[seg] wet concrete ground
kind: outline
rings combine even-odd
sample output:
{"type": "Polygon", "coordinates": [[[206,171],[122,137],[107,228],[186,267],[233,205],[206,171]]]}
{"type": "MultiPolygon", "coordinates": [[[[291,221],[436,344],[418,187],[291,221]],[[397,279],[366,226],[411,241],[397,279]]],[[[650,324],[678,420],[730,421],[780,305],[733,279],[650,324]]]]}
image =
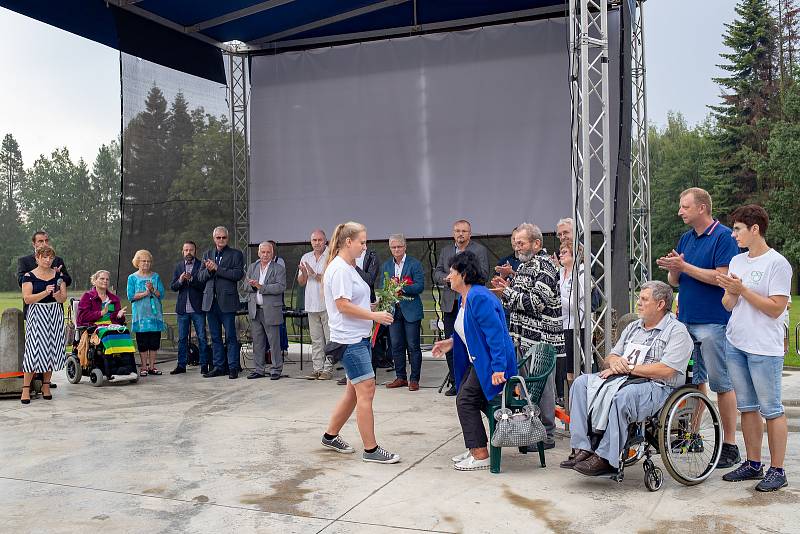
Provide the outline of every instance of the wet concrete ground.
{"type": "MultiPolygon", "coordinates": [[[[87,380],[72,386],[60,372],[53,402],[39,399],[24,407],[15,399],[0,399],[0,532],[228,533],[344,533],[397,534],[405,532],[570,533],[597,532],[800,532],[800,438],[791,432],[786,466],[791,487],[774,494],[756,494],[751,483],[723,483],[720,471],[700,486],[684,487],[667,476],[662,490],[652,494],[644,488],[641,466],[630,467],[622,484],[604,478],[591,479],[557,467],[568,452],[568,439],[560,434],[555,450],[547,451],[548,468],[539,468],[536,456],[505,452],[501,474],[455,472],[449,458],[464,449],[452,399],[435,393],[446,368],[443,362],[425,360],[421,391],[379,389],[375,404],[377,436],[381,445],[402,455],[402,463],[391,465],[364,464],[358,455],[340,455],[318,445],[332,406],[343,390],[333,382],[311,382],[290,378],[277,381],[218,378],[202,380],[196,367],[184,375],[143,378],[138,384],[93,388],[87,380]]],[[[785,378],[787,398],[800,399],[800,372],[788,372],[785,378]]],[[[345,427],[342,436],[361,449],[354,420],[345,427]]],[[[294,377],[302,375],[297,364],[286,364],[285,372],[294,377]]],[[[380,370],[379,381],[389,381],[394,375],[380,370]]]]}

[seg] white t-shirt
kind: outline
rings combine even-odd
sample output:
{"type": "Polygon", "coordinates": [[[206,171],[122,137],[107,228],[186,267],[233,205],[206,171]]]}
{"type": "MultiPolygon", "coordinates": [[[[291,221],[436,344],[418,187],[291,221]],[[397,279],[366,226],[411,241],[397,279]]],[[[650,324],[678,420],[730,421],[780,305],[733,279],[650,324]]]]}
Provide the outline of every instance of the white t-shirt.
{"type": "MultiPolygon", "coordinates": [[[[325,304],[323,300],[321,284],[312,276],[309,276],[305,287],[305,297],[304,308],[306,312],[320,312],[325,311],[325,304]]],[[[301,263],[308,263],[315,273],[322,273],[325,269],[327,262],[329,249],[326,247],[318,260],[315,256],[313,250],[303,255],[301,259],[301,263]]],[[[301,273],[298,270],[298,279],[301,273]]]]}
{"type": "Polygon", "coordinates": [[[367,319],[356,319],[349,315],[342,314],[338,309],[335,301],[340,298],[346,298],[356,305],[370,311],[370,289],[368,284],[363,280],[354,267],[338,256],[332,260],[325,271],[323,282],[324,286],[325,306],[327,311],[330,334],[330,340],[342,344],[352,344],[370,336],[373,322],[367,319]]]}
{"type": "MultiPolygon", "coordinates": [[[[783,356],[784,328],[782,318],[773,319],[757,309],[741,296],[733,309],[726,331],[727,340],[735,347],[743,351],[759,355],[776,356],[783,356]]],[[[734,256],[729,265],[729,271],[742,279],[744,285],[761,296],[789,296],[791,287],[792,270],[788,261],[774,249],[754,258],[749,257],[747,252],[734,256]]]]}
{"type": "MultiPolygon", "coordinates": [[[[570,306],[573,288],[572,283],[574,276],[571,272],[566,279],[563,276],[563,268],[559,275],[559,284],[562,314],[562,329],[574,329],[575,319],[575,313],[570,306]]],[[[583,308],[584,289],[583,276],[583,269],[580,269],[578,277],[579,289],[579,300],[581,304],[581,308],[583,308]]],[[[581,312],[581,328],[585,327],[585,321],[581,312]]]]}
{"type": "Polygon", "coordinates": [[[474,362],[474,358],[471,356],[467,342],[465,333],[464,320],[464,313],[465,315],[464,307],[459,306],[459,310],[454,324],[454,329],[462,341],[466,348],[468,357],[470,362],[474,362]]]}

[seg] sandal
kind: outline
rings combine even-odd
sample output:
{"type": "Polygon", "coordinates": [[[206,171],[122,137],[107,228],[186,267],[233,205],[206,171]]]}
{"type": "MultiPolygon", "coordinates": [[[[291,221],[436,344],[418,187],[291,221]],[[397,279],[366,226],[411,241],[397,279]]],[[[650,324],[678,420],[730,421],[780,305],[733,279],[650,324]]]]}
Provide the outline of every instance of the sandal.
{"type": "Polygon", "coordinates": [[[141,369],[139,372],[139,376],[141,377],[145,377],[148,376],[148,371],[145,369],[141,369]]]}
{"type": "Polygon", "coordinates": [[[163,374],[162,371],[158,370],[158,369],[154,367],[148,371],[148,374],[151,375],[161,375],[163,374]]]}
{"type": "MultiPolygon", "coordinates": [[[[44,395],[42,392],[42,395],[43,399],[48,400],[52,400],[53,397],[52,394],[48,395],[44,395]]],[[[50,382],[43,382],[42,385],[43,386],[45,385],[50,386],[50,382]]]]}
{"type": "MultiPolygon", "coordinates": [[[[27,399],[20,399],[21,403],[25,405],[29,404],[31,402],[30,397],[30,392],[29,394],[29,398],[27,399]]],[[[26,389],[30,390],[30,386],[22,386],[23,391],[25,389],[26,389]]]]}

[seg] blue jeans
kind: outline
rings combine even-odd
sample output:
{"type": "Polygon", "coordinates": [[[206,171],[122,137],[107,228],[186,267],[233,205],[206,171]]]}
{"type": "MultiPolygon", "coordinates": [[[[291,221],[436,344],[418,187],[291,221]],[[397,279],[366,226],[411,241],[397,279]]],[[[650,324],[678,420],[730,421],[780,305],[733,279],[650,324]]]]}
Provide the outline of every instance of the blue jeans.
{"type": "Polygon", "coordinates": [[[363,338],[361,341],[347,346],[342,355],[342,364],[348,379],[353,385],[366,380],[374,379],[375,375],[372,365],[371,348],[370,346],[371,342],[370,338],[363,338]]]}
{"type": "Polygon", "coordinates": [[[178,355],[177,366],[185,368],[187,364],[187,358],[188,346],[191,330],[191,326],[193,323],[198,342],[199,354],[199,360],[201,365],[207,365],[209,361],[205,331],[205,314],[200,312],[177,314],[178,335],[179,339],[178,344],[178,355]]]}
{"type": "Polygon", "coordinates": [[[737,408],[741,413],[758,411],[766,419],[773,419],[785,414],[781,399],[781,387],[784,358],[779,356],[766,356],[749,353],[738,349],[727,341],[726,350],[729,370],[736,394],[737,408]]]}
{"type": "Polygon", "coordinates": [[[236,331],[235,316],[235,312],[222,312],[219,307],[216,299],[207,315],[209,331],[212,340],[213,356],[213,364],[216,369],[223,370],[227,367],[229,371],[239,370],[239,345],[236,331]],[[223,327],[225,332],[225,339],[228,343],[227,352],[227,366],[222,334],[223,327]]]}
{"type": "Polygon", "coordinates": [[[395,368],[396,378],[403,380],[407,380],[406,366],[406,352],[408,352],[408,358],[411,368],[410,381],[415,382],[419,382],[421,373],[422,357],[420,342],[420,335],[421,321],[408,322],[403,318],[402,313],[396,313],[393,322],[389,327],[393,359],[395,368]]]}
{"type": "Polygon", "coordinates": [[[686,324],[687,330],[694,340],[700,343],[700,353],[695,352],[694,356],[693,375],[692,383],[696,385],[708,382],[710,389],[716,393],[724,393],[734,389],[729,374],[725,349],[726,341],[726,325],[716,324],[686,324]]]}

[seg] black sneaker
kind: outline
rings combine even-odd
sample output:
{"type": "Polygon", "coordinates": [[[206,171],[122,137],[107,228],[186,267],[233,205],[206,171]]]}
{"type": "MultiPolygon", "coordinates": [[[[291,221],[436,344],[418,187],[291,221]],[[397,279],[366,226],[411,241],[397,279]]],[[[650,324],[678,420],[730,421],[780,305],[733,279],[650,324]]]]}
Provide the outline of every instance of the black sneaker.
{"type": "Polygon", "coordinates": [[[730,468],[741,462],[741,457],[739,451],[738,446],[734,444],[723,443],[720,458],[716,468],[730,468]]]}
{"type": "Polygon", "coordinates": [[[749,461],[744,461],[738,468],[722,476],[723,480],[731,482],[738,482],[748,480],[759,480],[764,478],[763,465],[757,469],[753,468],[749,461]]]}
{"type": "Polygon", "coordinates": [[[755,488],[757,491],[764,492],[769,492],[777,490],[787,486],[788,482],[784,472],[782,475],[776,468],[770,466],[763,480],[760,481],[755,488]]]}

